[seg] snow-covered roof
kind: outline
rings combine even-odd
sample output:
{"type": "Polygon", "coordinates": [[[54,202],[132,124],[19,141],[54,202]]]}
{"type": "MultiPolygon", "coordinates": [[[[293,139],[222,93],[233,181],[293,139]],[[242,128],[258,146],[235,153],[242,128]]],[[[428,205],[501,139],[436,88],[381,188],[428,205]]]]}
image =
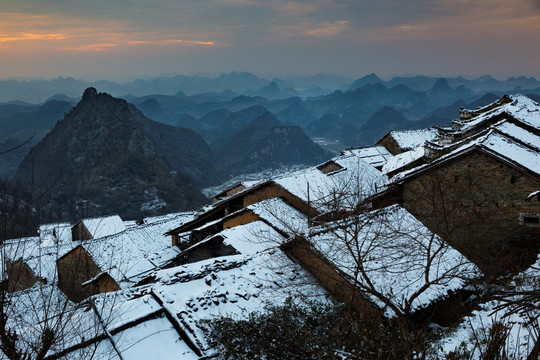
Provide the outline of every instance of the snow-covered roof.
{"type": "Polygon", "coordinates": [[[283,243],[286,239],[271,226],[262,221],[258,220],[230,228],[225,229],[216,234],[209,236],[203,240],[196,243],[183,252],[189,252],[216,239],[222,239],[223,244],[231,246],[237,250],[240,254],[249,255],[263,251],[269,248],[275,247],[283,243]]]}
{"type": "Polygon", "coordinates": [[[101,313],[105,326],[123,359],[146,359],[157,358],[164,359],[175,358],[195,360],[199,358],[180,337],[174,326],[164,314],[164,309],[152,294],[139,295],[136,291],[132,294],[128,291],[109,294],[104,294],[95,298],[96,307],[101,313]]]}
{"type": "MultiPolygon", "coordinates": [[[[483,140],[479,142],[479,145],[493,153],[533,172],[540,176],[540,152],[525,146],[501,134],[493,132],[486,136],[483,140]]],[[[537,144],[540,144],[540,137],[534,136],[537,140],[537,144]]]]}
{"type": "Polygon", "coordinates": [[[326,293],[309,274],[276,247],[253,255],[236,255],[212,259],[160,271],[155,274],[157,282],[153,285],[152,290],[160,300],[167,311],[174,315],[192,341],[204,352],[211,352],[201,320],[212,319],[216,317],[229,316],[238,319],[246,319],[252,311],[263,311],[267,304],[279,305],[284,303],[287,298],[292,296],[298,302],[304,298],[296,296],[300,294],[309,297],[320,296],[326,293]]]}
{"type": "Polygon", "coordinates": [[[518,94],[510,96],[511,102],[507,103],[480,114],[469,120],[459,120],[454,122],[460,125],[460,129],[459,131],[464,133],[476,127],[482,123],[489,120],[494,117],[506,113],[516,120],[526,125],[540,130],[540,105],[528,97],[523,95],[518,94]]]}
{"type": "Polygon", "coordinates": [[[275,228],[286,234],[303,234],[307,233],[308,227],[308,219],[306,215],[287,204],[285,201],[279,198],[273,198],[250,205],[247,208],[251,210],[255,214],[272,225],[275,228]]]}
{"type": "Polygon", "coordinates": [[[164,316],[160,316],[135,325],[113,335],[116,346],[123,359],[171,359],[194,360],[199,360],[199,356],[180,338],[178,333],[171,322],[164,316]]]}
{"type": "Polygon", "coordinates": [[[421,165],[415,168],[401,172],[392,177],[389,181],[391,183],[399,181],[403,178],[444,162],[474,149],[479,149],[513,165],[540,175],[540,152],[537,145],[540,144],[540,137],[511,124],[501,123],[496,126],[486,131],[484,135],[477,137],[467,142],[444,155],[427,164],[421,165]]]}
{"type": "Polygon", "coordinates": [[[387,208],[370,212],[362,215],[326,225],[319,234],[312,236],[310,241],[320,254],[332,263],[354,282],[355,276],[359,287],[370,300],[385,311],[386,316],[394,316],[395,312],[374,293],[380,293],[399,309],[404,311],[408,305],[412,312],[428,306],[432,303],[444,298],[450,293],[461,289],[467,284],[465,280],[481,276],[479,269],[462,255],[429,230],[406,210],[396,204],[387,208]],[[426,273],[428,274],[431,285],[417,296],[413,295],[427,284],[426,273]],[[361,268],[367,276],[362,276],[361,268]]]}
{"type": "Polygon", "coordinates": [[[196,212],[191,211],[189,212],[185,212],[173,213],[157,216],[144,218],[143,220],[144,224],[162,223],[166,221],[174,221],[177,223],[183,223],[187,222],[191,220],[196,216],[196,212]]]}
{"type": "MultiPolygon", "coordinates": [[[[47,354],[49,356],[67,353],[59,359],[87,358],[100,359],[135,359],[159,357],[165,359],[176,358],[197,360],[199,356],[182,340],[173,323],[165,315],[165,310],[155,297],[141,290],[100,294],[92,298],[93,306],[89,303],[73,304],[54,286],[37,283],[33,288],[8,295],[12,301],[7,304],[9,313],[19,316],[8,316],[8,327],[24,335],[24,341],[39,343],[45,324],[52,325],[60,338],[51,348],[47,354]],[[79,345],[84,342],[89,343],[84,348],[79,345]]],[[[1,360],[5,357],[0,353],[1,360]]]]}
{"type": "Polygon", "coordinates": [[[55,335],[61,336],[62,340],[54,343],[47,354],[51,354],[63,350],[67,345],[81,343],[81,336],[95,337],[97,333],[101,332],[95,318],[91,312],[85,312],[83,308],[69,301],[63,293],[55,286],[42,284],[38,282],[31,288],[11,294],[6,294],[8,298],[5,311],[9,314],[17,314],[17,316],[8,316],[6,328],[14,330],[19,334],[24,334],[23,339],[19,340],[18,344],[22,349],[27,348],[29,343],[39,344],[45,326],[49,326],[59,332],[55,335]],[[56,318],[59,313],[63,315],[58,328],[56,318]]]}
{"type": "Polygon", "coordinates": [[[381,170],[383,174],[388,174],[404,167],[420,159],[425,155],[425,151],[423,146],[418,147],[418,148],[401,153],[388,160],[381,170]]]}
{"type": "Polygon", "coordinates": [[[255,221],[246,224],[223,230],[223,231],[218,234],[223,237],[224,244],[229,245],[233,247],[242,254],[249,255],[257,253],[276,246],[280,245],[285,239],[270,226],[261,221],[255,221]]]}
{"type": "Polygon", "coordinates": [[[391,131],[389,134],[395,141],[400,148],[404,150],[410,150],[415,149],[423,145],[427,141],[431,141],[437,138],[439,132],[435,129],[432,128],[428,129],[406,130],[401,130],[391,131]]]}
{"type": "Polygon", "coordinates": [[[39,226],[38,232],[41,239],[41,246],[51,246],[59,242],[63,243],[71,241],[71,223],[52,223],[50,224],[44,224],[39,226]]]}
{"type": "Polygon", "coordinates": [[[120,216],[116,215],[111,216],[95,218],[90,218],[81,220],[94,239],[96,239],[107,236],[119,233],[125,230],[126,227],[120,216]]]}
{"type": "Polygon", "coordinates": [[[171,247],[170,239],[164,235],[165,231],[178,222],[178,217],[173,216],[164,220],[154,222],[150,224],[129,228],[120,233],[91,241],[83,241],[81,244],[100,269],[108,272],[121,287],[125,287],[132,283],[137,276],[162,265],[180,252],[179,249],[171,247]]]}
{"type": "Polygon", "coordinates": [[[374,167],[378,168],[384,165],[388,159],[392,158],[394,156],[383,146],[369,146],[371,147],[352,148],[342,151],[342,156],[352,154],[360,158],[366,162],[374,167]]]}
{"type": "Polygon", "coordinates": [[[511,138],[523,143],[529,147],[534,149],[540,151],[540,147],[539,136],[536,135],[520,127],[506,121],[503,121],[491,127],[511,138]]]}
{"type": "Polygon", "coordinates": [[[298,171],[287,176],[275,178],[272,181],[289,192],[322,212],[333,211],[335,206],[344,206],[349,205],[354,206],[359,202],[375,192],[377,187],[382,185],[386,180],[386,176],[382,175],[379,171],[359,157],[353,154],[349,154],[332,159],[335,163],[342,167],[342,169],[326,174],[314,167],[298,171]]]}
{"type": "Polygon", "coordinates": [[[77,246],[79,242],[66,241],[57,244],[53,242],[50,244],[44,244],[39,237],[28,237],[30,238],[12,239],[5,242],[2,246],[2,255],[0,259],[0,264],[4,270],[5,268],[2,263],[12,263],[21,260],[29,266],[35,276],[46,279],[48,283],[55,283],[57,279],[56,263],[57,259],[77,246]]]}

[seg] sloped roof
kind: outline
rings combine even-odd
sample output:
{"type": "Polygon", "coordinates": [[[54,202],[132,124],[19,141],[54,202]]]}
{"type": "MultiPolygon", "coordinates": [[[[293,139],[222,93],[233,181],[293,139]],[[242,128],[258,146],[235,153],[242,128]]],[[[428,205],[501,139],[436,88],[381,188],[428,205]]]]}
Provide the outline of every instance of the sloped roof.
{"type": "MultiPolygon", "coordinates": [[[[206,229],[210,229],[217,225],[219,229],[226,221],[230,219],[241,215],[248,211],[250,211],[270,226],[285,236],[295,234],[307,233],[308,219],[306,215],[287,204],[282,198],[272,198],[255,203],[223,217],[206,223],[192,231],[202,231],[206,229]]],[[[188,250],[196,246],[195,244],[187,249],[188,250]]],[[[220,231],[220,235],[223,233],[220,231]]]]}
{"type": "Polygon", "coordinates": [[[4,268],[2,261],[10,262],[14,262],[20,259],[27,264],[35,276],[46,279],[48,283],[54,283],[57,279],[56,260],[64,254],[70,251],[79,244],[78,242],[66,241],[56,244],[57,243],[44,244],[39,237],[28,237],[30,238],[12,239],[8,240],[1,245],[3,255],[0,259],[0,265],[4,268]]]}
{"type": "MultiPolygon", "coordinates": [[[[411,311],[416,311],[444,298],[450,293],[461,289],[468,283],[463,279],[481,277],[481,272],[476,266],[434,234],[402,207],[394,205],[387,208],[363,214],[357,217],[329,224],[310,240],[315,249],[348,277],[352,284],[356,282],[361,289],[369,289],[372,283],[375,290],[390,300],[397,308],[405,309],[409,300],[411,300],[411,311]],[[436,282],[431,285],[417,297],[412,296],[426,285],[426,271],[429,275],[429,280],[436,282]],[[432,259],[431,267],[427,268],[428,259],[432,259]],[[361,275],[359,263],[367,278],[361,275]],[[444,279],[435,281],[448,272],[444,279]]],[[[380,298],[366,291],[365,295],[385,312],[388,317],[396,315],[380,298]]]]}
{"type": "Polygon", "coordinates": [[[66,242],[71,241],[71,224],[67,223],[52,223],[50,224],[44,224],[39,226],[38,232],[41,239],[41,246],[52,246],[58,242],[62,243],[66,242]],[[56,234],[56,236],[53,235],[56,234]]]}
{"type": "Polygon", "coordinates": [[[185,222],[192,220],[196,216],[196,212],[192,211],[187,212],[183,212],[173,213],[162,215],[144,218],[143,220],[145,224],[162,223],[166,221],[170,221],[185,222]]]}
{"type": "Polygon", "coordinates": [[[417,148],[422,145],[427,141],[431,141],[437,138],[438,134],[437,130],[433,128],[428,129],[406,130],[398,130],[389,132],[387,136],[391,136],[395,141],[400,148],[404,150],[412,150],[417,148]]]}
{"type": "MultiPolygon", "coordinates": [[[[144,293],[144,289],[123,291],[93,296],[94,307],[87,303],[75,304],[69,301],[56,286],[38,284],[31,288],[14,294],[8,294],[12,299],[10,311],[21,316],[8,317],[8,326],[25,336],[25,340],[39,343],[42,329],[38,324],[45,324],[44,319],[52,319],[61,313],[63,314],[60,331],[62,338],[48,351],[47,356],[64,354],[59,359],[87,358],[104,359],[159,358],[167,359],[178,357],[182,359],[195,360],[200,358],[180,336],[176,329],[177,324],[170,323],[161,304],[150,294],[144,293]],[[80,347],[83,342],[86,346],[80,347]]],[[[0,358],[4,358],[1,353],[0,358]]]]}
{"type": "MultiPolygon", "coordinates": [[[[230,316],[236,319],[246,319],[252,311],[262,311],[267,304],[283,304],[287,298],[298,293],[310,296],[320,296],[325,294],[324,290],[298,265],[287,257],[282,251],[275,247],[252,255],[236,255],[208,260],[159,271],[155,275],[157,282],[151,287],[169,313],[175,314],[178,321],[191,339],[201,350],[207,354],[212,352],[208,344],[203,326],[200,320],[224,316],[230,316]]],[[[302,301],[302,298],[294,297],[296,301],[302,301]]]]}
{"type": "Polygon", "coordinates": [[[511,102],[507,103],[501,105],[474,117],[468,120],[456,120],[455,123],[460,125],[459,132],[465,133],[473,129],[483,123],[490,120],[495,117],[506,114],[524,125],[540,130],[540,105],[528,97],[523,95],[518,94],[510,96],[511,102]]]}
{"type": "Polygon", "coordinates": [[[127,229],[120,233],[91,241],[83,241],[81,244],[100,269],[108,272],[121,287],[127,286],[135,280],[131,281],[130,280],[161,265],[175,256],[179,253],[179,249],[171,247],[170,239],[163,234],[173,223],[177,224],[178,218],[177,216],[127,229]]]}
{"type": "Polygon", "coordinates": [[[287,204],[283,199],[277,198],[262,201],[248,206],[247,208],[267,222],[273,227],[286,234],[304,234],[308,232],[308,219],[306,215],[287,204]]]}
{"type": "Polygon", "coordinates": [[[111,216],[94,218],[90,218],[81,220],[92,236],[95,239],[119,233],[125,230],[126,227],[120,216],[116,215],[111,216]]]}
{"type": "Polygon", "coordinates": [[[195,360],[200,358],[180,337],[175,327],[164,314],[163,306],[150,294],[142,295],[136,291],[132,295],[130,290],[118,293],[106,294],[96,297],[95,302],[98,310],[106,320],[105,325],[123,359],[151,359],[158,358],[162,359],[177,358],[189,360],[195,360]]]}
{"type": "Polygon", "coordinates": [[[184,251],[189,251],[202,245],[218,237],[222,239],[224,244],[232,246],[240,253],[246,255],[251,255],[279,245],[284,242],[285,238],[269,225],[262,221],[255,221],[240,225],[220,231],[218,234],[209,237],[197,243],[184,251]]]}
{"type": "MultiPolygon", "coordinates": [[[[45,319],[53,320],[55,315],[65,311],[66,316],[62,320],[62,325],[63,337],[62,342],[56,344],[49,350],[48,354],[54,353],[63,349],[65,344],[80,343],[81,336],[89,335],[91,332],[94,337],[96,332],[101,332],[95,327],[96,323],[92,317],[88,317],[77,304],[70,302],[62,292],[55,286],[42,284],[37,282],[34,286],[28,289],[11,294],[6,294],[9,299],[6,311],[10,314],[17,314],[17,316],[8,316],[7,328],[16,330],[18,334],[24,334],[25,340],[30,343],[34,342],[38,344],[40,342],[45,319]]],[[[19,345],[24,346],[21,342],[19,345]]]]}
{"type": "Polygon", "coordinates": [[[423,158],[425,154],[425,150],[423,146],[420,146],[416,148],[399,154],[388,160],[381,170],[383,174],[388,174],[398,170],[418,160],[423,158]]]}
{"type": "Polygon", "coordinates": [[[516,126],[510,126],[511,124],[500,123],[496,126],[491,128],[482,135],[462,144],[450,152],[436,159],[431,162],[397,174],[390,179],[388,183],[393,183],[398,182],[405,178],[416,174],[474,150],[478,149],[512,165],[523,170],[528,171],[540,177],[540,153],[538,149],[538,144],[540,144],[540,137],[532,133],[526,131],[516,126]]]}
{"type": "Polygon", "coordinates": [[[334,172],[326,174],[314,167],[298,171],[290,175],[274,178],[272,181],[289,192],[322,212],[331,211],[336,204],[336,201],[345,203],[344,199],[349,199],[357,201],[367,197],[375,192],[377,187],[382,185],[386,181],[386,177],[373,167],[359,157],[352,153],[332,159],[332,160],[343,168],[334,172]]]}
{"type": "Polygon", "coordinates": [[[384,165],[387,161],[394,156],[383,146],[378,145],[378,146],[361,147],[355,148],[351,148],[343,150],[341,154],[342,156],[351,154],[356,156],[360,158],[366,162],[374,167],[378,168],[384,165]]]}

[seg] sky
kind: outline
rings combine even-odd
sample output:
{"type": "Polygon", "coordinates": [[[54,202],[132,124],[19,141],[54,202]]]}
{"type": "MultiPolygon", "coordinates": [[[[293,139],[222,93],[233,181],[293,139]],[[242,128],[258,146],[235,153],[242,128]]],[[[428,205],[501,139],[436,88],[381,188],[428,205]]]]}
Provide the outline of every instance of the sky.
{"type": "Polygon", "coordinates": [[[498,78],[521,75],[540,77],[540,0],[303,0],[295,1],[273,0],[110,0],[0,0],[0,78],[20,77],[45,79],[66,76],[89,80],[105,79],[118,81],[175,74],[215,74],[236,71],[247,71],[263,76],[334,74],[357,78],[373,72],[385,78],[397,75],[474,76],[490,74],[498,78]]]}

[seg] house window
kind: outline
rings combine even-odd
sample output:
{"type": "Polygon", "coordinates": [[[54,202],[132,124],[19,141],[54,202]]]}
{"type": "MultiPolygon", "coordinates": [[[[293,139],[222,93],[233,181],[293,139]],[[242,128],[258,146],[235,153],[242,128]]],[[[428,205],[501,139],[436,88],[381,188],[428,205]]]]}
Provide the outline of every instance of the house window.
{"type": "Polygon", "coordinates": [[[510,183],[513,184],[516,182],[516,178],[513,174],[510,179],[510,183]]]}
{"type": "Polygon", "coordinates": [[[525,224],[539,224],[540,222],[539,217],[537,216],[525,216],[523,220],[525,224]]]}
{"type": "Polygon", "coordinates": [[[520,224],[523,225],[531,227],[540,227],[540,214],[536,213],[521,213],[520,216],[520,224]]]}

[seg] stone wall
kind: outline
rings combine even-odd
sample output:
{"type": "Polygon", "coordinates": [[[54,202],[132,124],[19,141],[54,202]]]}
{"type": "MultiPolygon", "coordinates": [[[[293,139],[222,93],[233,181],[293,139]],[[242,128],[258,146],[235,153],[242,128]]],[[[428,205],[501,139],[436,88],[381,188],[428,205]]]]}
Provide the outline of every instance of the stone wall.
{"type": "Polygon", "coordinates": [[[72,239],[73,241],[82,240],[89,240],[93,239],[93,237],[82,221],[79,221],[78,223],[71,228],[72,235],[72,239]]]}
{"type": "Polygon", "coordinates": [[[238,215],[225,220],[223,224],[222,230],[235,227],[241,225],[242,225],[259,220],[260,218],[250,210],[240,213],[238,215]]]}
{"type": "Polygon", "coordinates": [[[404,152],[404,151],[397,143],[393,137],[389,133],[376,143],[376,145],[384,146],[392,155],[397,155],[404,152]]]}
{"type": "Polygon", "coordinates": [[[301,199],[290,193],[276,184],[271,183],[267,185],[251,192],[247,194],[243,198],[243,208],[253,204],[260,202],[264,200],[276,198],[282,198],[286,200],[288,204],[297,210],[311,217],[319,215],[317,211],[309,207],[308,204],[301,199]]]}
{"type": "Polygon", "coordinates": [[[406,180],[402,186],[403,206],[431,230],[444,238],[453,246],[482,268],[488,274],[499,274],[525,266],[536,258],[536,251],[540,244],[540,227],[533,223],[524,223],[524,213],[531,217],[538,216],[540,212],[540,203],[536,201],[526,201],[527,194],[540,189],[540,179],[526,172],[520,170],[476,149],[475,151],[449,161],[406,180]]]}
{"type": "Polygon", "coordinates": [[[83,287],[82,284],[99,274],[101,270],[87,253],[82,246],[78,246],[70,252],[62,257],[57,261],[58,277],[58,286],[63,293],[72,301],[79,302],[92,295],[98,293],[98,288],[90,287],[83,287]]]}
{"type": "Polygon", "coordinates": [[[313,249],[307,240],[301,237],[297,238],[282,245],[282,249],[286,254],[297,262],[314,277],[318,284],[324,288],[339,301],[343,302],[349,306],[366,321],[373,321],[380,322],[382,316],[378,308],[372,303],[363,297],[360,291],[313,249]]]}
{"type": "Polygon", "coordinates": [[[13,263],[6,263],[7,281],[7,290],[10,292],[15,292],[27,289],[33,286],[36,282],[38,280],[28,265],[20,259],[13,263]]]}

